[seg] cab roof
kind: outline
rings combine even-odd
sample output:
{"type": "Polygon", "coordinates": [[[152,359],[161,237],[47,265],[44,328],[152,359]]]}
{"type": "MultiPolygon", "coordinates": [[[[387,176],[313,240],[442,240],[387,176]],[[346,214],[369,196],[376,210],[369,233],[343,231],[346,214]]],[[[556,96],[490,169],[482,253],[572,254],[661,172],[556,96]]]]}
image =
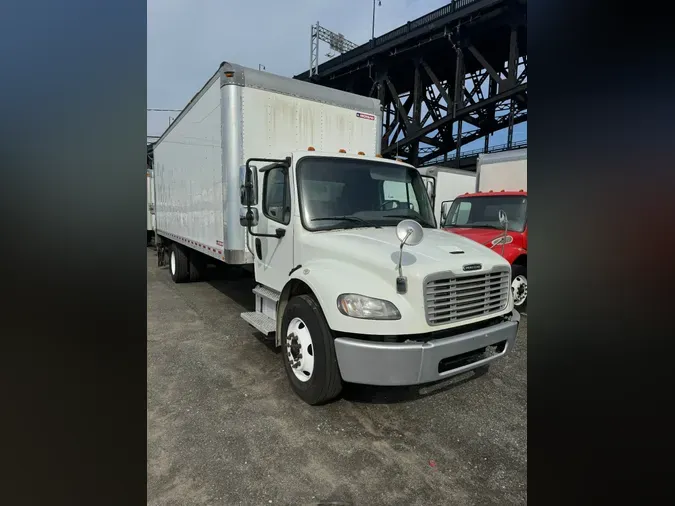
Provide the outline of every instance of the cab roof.
{"type": "Polygon", "coordinates": [[[363,154],[358,154],[364,152],[340,152],[318,151],[310,149],[305,150],[297,150],[292,152],[293,158],[295,159],[306,156],[327,157],[353,159],[363,159],[365,158],[372,161],[387,163],[394,163],[404,165],[414,169],[413,166],[401,160],[391,159],[369,153],[363,154]]]}
{"type": "Polygon", "coordinates": [[[516,191],[510,191],[500,190],[498,191],[477,192],[469,193],[465,193],[458,196],[457,198],[468,197],[505,196],[527,196],[527,191],[522,190],[516,191]]]}

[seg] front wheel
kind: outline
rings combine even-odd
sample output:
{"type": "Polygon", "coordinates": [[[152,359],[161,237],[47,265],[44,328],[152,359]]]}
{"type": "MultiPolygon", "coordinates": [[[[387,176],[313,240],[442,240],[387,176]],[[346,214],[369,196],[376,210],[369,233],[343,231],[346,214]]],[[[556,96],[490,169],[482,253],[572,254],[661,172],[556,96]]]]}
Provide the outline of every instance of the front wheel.
{"type": "Polygon", "coordinates": [[[527,270],[526,266],[518,265],[512,265],[512,281],[511,285],[513,296],[514,306],[517,311],[522,312],[526,310],[527,306],[528,285],[527,282],[527,270]]]}
{"type": "Polygon", "coordinates": [[[284,366],[293,390],[302,400],[311,405],[323,404],[337,397],[343,388],[332,335],[318,303],[310,295],[298,295],[289,301],[284,312],[281,329],[281,341],[284,366]]]}

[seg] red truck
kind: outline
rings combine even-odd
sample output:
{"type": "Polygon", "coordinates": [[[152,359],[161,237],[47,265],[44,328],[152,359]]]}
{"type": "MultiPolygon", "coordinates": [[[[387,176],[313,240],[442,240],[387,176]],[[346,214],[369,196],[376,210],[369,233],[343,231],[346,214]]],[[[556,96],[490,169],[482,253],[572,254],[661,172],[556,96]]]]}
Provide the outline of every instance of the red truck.
{"type": "Polygon", "coordinates": [[[527,215],[527,156],[526,149],[498,153],[480,155],[477,164],[476,192],[460,195],[454,200],[441,226],[446,231],[464,236],[482,244],[496,251],[506,258],[512,266],[512,288],[515,308],[521,312],[526,310],[528,290],[527,277],[527,246],[528,238],[527,215]],[[506,221],[500,221],[500,210],[505,213],[506,221]]]}

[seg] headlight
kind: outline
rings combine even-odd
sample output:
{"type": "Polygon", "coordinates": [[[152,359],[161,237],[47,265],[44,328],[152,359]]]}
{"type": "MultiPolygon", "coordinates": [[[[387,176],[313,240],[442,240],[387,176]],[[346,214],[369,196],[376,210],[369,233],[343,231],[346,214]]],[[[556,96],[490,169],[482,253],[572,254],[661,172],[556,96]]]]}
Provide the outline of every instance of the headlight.
{"type": "Polygon", "coordinates": [[[340,312],[347,316],[356,318],[380,320],[396,320],[402,318],[396,306],[388,301],[364,296],[356,294],[341,294],[337,300],[337,305],[340,312]]]}

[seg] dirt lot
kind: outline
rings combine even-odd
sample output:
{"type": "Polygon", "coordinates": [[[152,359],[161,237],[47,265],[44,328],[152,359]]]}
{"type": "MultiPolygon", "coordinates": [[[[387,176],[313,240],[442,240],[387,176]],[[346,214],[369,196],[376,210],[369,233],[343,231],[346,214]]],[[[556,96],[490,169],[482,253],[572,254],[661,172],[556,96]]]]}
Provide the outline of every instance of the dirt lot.
{"type": "Polygon", "coordinates": [[[488,373],[478,377],[471,373],[429,388],[388,389],[349,385],[342,398],[326,406],[309,407],[292,393],[284,373],[281,356],[269,346],[239,317],[240,311],[252,311],[252,277],[236,268],[216,271],[210,281],[176,286],[165,268],[157,268],[155,252],[148,248],[148,346],[147,369],[148,407],[148,503],[152,505],[233,504],[252,505],[306,505],[329,504],[370,505],[526,504],[527,316],[523,320],[514,352],[492,366],[488,373]]]}

